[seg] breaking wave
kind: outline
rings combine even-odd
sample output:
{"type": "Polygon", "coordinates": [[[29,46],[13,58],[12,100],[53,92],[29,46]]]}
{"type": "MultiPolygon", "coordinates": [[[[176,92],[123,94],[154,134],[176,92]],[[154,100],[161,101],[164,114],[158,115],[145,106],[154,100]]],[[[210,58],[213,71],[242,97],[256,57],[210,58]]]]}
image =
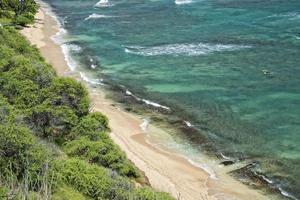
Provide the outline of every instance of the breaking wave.
{"type": "Polygon", "coordinates": [[[91,79],[86,76],[83,72],[79,72],[81,79],[86,82],[92,85],[103,85],[101,86],[105,85],[102,81],[104,80],[100,79],[91,79]]]}
{"type": "Polygon", "coordinates": [[[187,4],[192,3],[192,0],[175,0],[175,4],[178,5],[187,4]]]}
{"type": "Polygon", "coordinates": [[[274,14],[267,17],[268,18],[285,18],[289,20],[299,20],[300,18],[300,14],[297,12],[288,12],[286,13],[274,14]]]}
{"type": "Polygon", "coordinates": [[[206,164],[194,162],[193,160],[189,159],[187,159],[189,163],[190,163],[194,166],[199,168],[203,170],[207,173],[209,174],[210,178],[214,179],[218,179],[214,170],[207,165],[206,164]]]}
{"type": "Polygon", "coordinates": [[[94,7],[110,7],[115,5],[111,3],[107,0],[101,0],[95,4],[94,7]]]}
{"type": "Polygon", "coordinates": [[[93,19],[104,18],[111,18],[115,16],[102,15],[93,13],[94,14],[92,14],[85,18],[85,20],[93,19]]]}
{"type": "Polygon", "coordinates": [[[125,94],[129,96],[131,96],[137,100],[138,101],[140,101],[148,105],[159,108],[162,108],[166,110],[171,110],[169,107],[161,105],[157,103],[150,101],[151,100],[142,99],[138,97],[133,94],[128,90],[126,90],[125,94]]]}
{"type": "Polygon", "coordinates": [[[196,56],[209,54],[215,52],[229,51],[233,51],[251,47],[252,46],[238,45],[234,45],[228,44],[230,45],[219,44],[200,43],[196,44],[171,44],[159,46],[151,47],[133,46],[129,46],[125,47],[125,52],[128,53],[145,56],[171,55],[180,56],[178,55],[189,56],[196,56]]]}

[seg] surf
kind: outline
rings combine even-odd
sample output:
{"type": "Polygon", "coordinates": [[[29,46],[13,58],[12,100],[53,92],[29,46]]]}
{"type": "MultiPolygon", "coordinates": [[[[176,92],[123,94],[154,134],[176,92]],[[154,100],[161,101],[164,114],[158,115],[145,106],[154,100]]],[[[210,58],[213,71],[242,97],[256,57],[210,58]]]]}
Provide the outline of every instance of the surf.
{"type": "Polygon", "coordinates": [[[98,8],[105,7],[110,7],[114,5],[115,4],[110,3],[108,0],[101,0],[95,4],[94,7],[100,7],[98,8]]]}
{"type": "Polygon", "coordinates": [[[193,2],[192,0],[175,0],[175,4],[178,5],[189,4],[193,2]]]}
{"type": "Polygon", "coordinates": [[[90,15],[84,19],[86,21],[90,19],[94,19],[105,18],[111,18],[114,16],[103,15],[94,13],[90,15]]]}
{"type": "Polygon", "coordinates": [[[186,43],[187,44],[170,44],[158,46],[149,47],[137,46],[129,46],[125,47],[125,52],[128,53],[145,56],[156,56],[163,55],[184,56],[196,56],[210,54],[215,52],[230,51],[236,51],[241,49],[250,48],[252,47],[248,45],[244,45],[225,44],[221,44],[199,43],[195,43],[190,44],[186,43]]]}

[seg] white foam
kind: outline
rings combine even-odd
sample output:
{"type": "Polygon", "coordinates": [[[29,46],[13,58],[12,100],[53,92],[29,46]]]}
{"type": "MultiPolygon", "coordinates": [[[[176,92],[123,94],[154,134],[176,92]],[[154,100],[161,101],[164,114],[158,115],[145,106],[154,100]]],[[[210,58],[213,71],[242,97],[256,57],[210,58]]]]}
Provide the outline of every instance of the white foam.
{"type": "Polygon", "coordinates": [[[101,80],[97,79],[91,79],[86,76],[83,72],[79,72],[80,74],[81,79],[90,84],[95,85],[105,85],[101,82],[104,80],[99,79],[101,80]]]}
{"type": "Polygon", "coordinates": [[[231,160],[231,158],[227,156],[225,156],[222,152],[221,154],[222,158],[226,159],[227,160],[231,160]]]}
{"type": "Polygon", "coordinates": [[[125,52],[128,53],[145,56],[150,56],[169,55],[180,56],[178,55],[189,56],[196,56],[208,54],[215,52],[229,51],[233,51],[251,47],[252,46],[239,45],[227,44],[229,45],[220,44],[198,43],[194,44],[170,44],[158,46],[151,47],[133,46],[129,46],[125,47],[125,52]]]}
{"type": "Polygon", "coordinates": [[[298,200],[299,199],[285,191],[280,187],[277,189],[279,189],[281,194],[284,196],[294,200],[298,200]]]}
{"type": "Polygon", "coordinates": [[[93,13],[95,14],[92,14],[85,18],[84,20],[94,19],[105,18],[111,18],[115,16],[103,15],[97,14],[93,13]]]}
{"type": "Polygon", "coordinates": [[[64,55],[65,60],[71,71],[74,71],[78,65],[78,63],[71,57],[71,53],[74,52],[78,52],[82,49],[78,46],[73,44],[69,44],[65,43],[67,44],[61,44],[62,51],[64,55]]]}
{"type": "Polygon", "coordinates": [[[128,90],[127,89],[125,93],[127,94],[127,95],[135,97],[132,93],[133,92],[131,92],[128,90]]]}
{"type": "Polygon", "coordinates": [[[192,0],[175,0],[175,4],[177,5],[188,4],[192,3],[192,0]]]}
{"type": "Polygon", "coordinates": [[[188,161],[189,162],[193,165],[203,170],[209,174],[210,178],[214,179],[218,179],[213,169],[211,169],[208,165],[194,162],[193,160],[189,159],[187,159],[188,161]]]}
{"type": "Polygon", "coordinates": [[[170,110],[170,108],[166,106],[161,105],[157,103],[150,101],[151,100],[142,99],[143,102],[149,105],[156,107],[162,108],[168,110],[170,110]]]}
{"type": "Polygon", "coordinates": [[[64,58],[67,64],[71,71],[74,71],[78,63],[73,59],[71,57],[71,51],[79,52],[81,49],[79,46],[65,43],[66,39],[65,38],[67,35],[67,30],[63,28],[63,25],[53,11],[51,7],[51,6],[44,2],[39,0],[36,0],[46,13],[48,15],[52,17],[58,26],[59,27],[59,31],[54,35],[51,38],[54,42],[60,46],[64,55],[64,58]]]}
{"type": "Polygon", "coordinates": [[[47,15],[51,16],[56,22],[60,27],[61,25],[61,24],[59,20],[58,19],[58,18],[54,13],[51,6],[45,2],[40,0],[36,0],[36,1],[43,9],[43,11],[45,11],[47,15]]]}
{"type": "Polygon", "coordinates": [[[99,8],[104,7],[110,7],[114,5],[115,4],[110,3],[108,0],[101,0],[95,4],[94,7],[101,7],[99,8]]]}
{"type": "Polygon", "coordinates": [[[192,127],[194,126],[188,121],[185,121],[183,122],[187,125],[185,126],[192,127]]]}
{"type": "Polygon", "coordinates": [[[255,175],[260,177],[268,183],[271,184],[275,183],[270,179],[269,179],[265,176],[261,174],[259,174],[256,172],[254,172],[255,175]]]}
{"type": "Polygon", "coordinates": [[[300,37],[296,36],[295,37],[294,35],[295,39],[300,40],[300,37]]]}
{"type": "MultiPolygon", "coordinates": [[[[284,190],[279,186],[277,187],[282,195],[289,198],[294,200],[298,200],[298,198],[297,198],[291,194],[290,194],[284,190]]],[[[255,172],[256,175],[262,178],[267,182],[270,184],[274,184],[274,181],[273,181],[265,176],[263,175],[258,174],[255,172]]]]}
{"type": "Polygon", "coordinates": [[[267,178],[266,176],[262,175],[261,176],[264,180],[270,184],[273,184],[273,181],[272,180],[267,178]]]}
{"type": "Polygon", "coordinates": [[[279,18],[277,17],[282,18],[287,18],[289,20],[295,20],[300,19],[300,14],[297,12],[288,12],[286,13],[274,14],[267,17],[268,18],[279,18]]]}
{"type": "Polygon", "coordinates": [[[140,126],[143,132],[147,132],[149,123],[151,121],[148,119],[143,119],[143,123],[140,124],[140,126]]]}
{"type": "Polygon", "coordinates": [[[96,69],[97,67],[97,65],[95,61],[92,57],[89,56],[89,62],[91,63],[90,66],[92,69],[96,69]]]}
{"type": "Polygon", "coordinates": [[[136,96],[131,92],[129,90],[125,90],[127,91],[125,92],[127,96],[128,95],[134,97],[136,100],[141,101],[148,105],[150,105],[154,107],[162,108],[166,110],[171,110],[169,107],[161,105],[157,103],[150,101],[151,100],[142,99],[136,96]]]}

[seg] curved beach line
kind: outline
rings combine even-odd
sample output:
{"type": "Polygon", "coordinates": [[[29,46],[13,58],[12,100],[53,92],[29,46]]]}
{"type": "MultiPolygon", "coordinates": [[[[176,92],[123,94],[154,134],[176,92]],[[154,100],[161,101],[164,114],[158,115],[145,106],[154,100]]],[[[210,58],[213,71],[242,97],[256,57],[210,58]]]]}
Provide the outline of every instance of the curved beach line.
{"type": "MultiPolygon", "coordinates": [[[[113,105],[115,103],[105,98],[105,94],[97,90],[97,92],[91,92],[96,88],[88,88],[90,92],[94,112],[99,111],[109,117],[112,130],[111,137],[126,153],[129,159],[139,168],[144,171],[152,186],[157,189],[171,193],[174,197],[178,198],[178,194],[182,199],[189,200],[200,199],[205,195],[209,199],[215,199],[213,195],[222,193],[226,197],[230,197],[234,196],[240,199],[255,199],[260,200],[267,199],[256,191],[249,188],[227,175],[221,178],[218,173],[218,180],[211,179],[209,173],[193,165],[186,160],[170,153],[166,154],[160,150],[156,149],[145,141],[145,134],[142,134],[140,124],[144,123],[138,116],[126,112],[113,105]],[[220,185],[221,180],[226,180],[226,185],[220,185]],[[209,189],[212,192],[208,193],[209,189]]],[[[64,76],[68,67],[60,46],[48,39],[59,30],[59,26],[55,26],[46,15],[45,24],[42,31],[45,36],[43,41],[47,43],[46,47],[41,49],[42,54],[53,66],[60,76],[64,76]],[[55,57],[51,56],[55,53],[55,57]]],[[[150,134],[164,131],[149,124],[147,129],[150,134]]],[[[27,38],[32,41],[37,39],[28,34],[27,38]]],[[[151,103],[155,106],[162,106],[153,102],[151,103]]],[[[129,90],[127,93],[133,95],[129,90]]],[[[32,31],[37,30],[32,27],[32,31]]]]}

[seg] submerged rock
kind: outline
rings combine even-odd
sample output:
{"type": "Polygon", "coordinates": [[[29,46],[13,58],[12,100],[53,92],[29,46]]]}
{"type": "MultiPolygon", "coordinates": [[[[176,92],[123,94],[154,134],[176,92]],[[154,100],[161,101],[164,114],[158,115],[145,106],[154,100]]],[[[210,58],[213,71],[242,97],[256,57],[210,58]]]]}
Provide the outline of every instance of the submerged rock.
{"type": "Polygon", "coordinates": [[[226,160],[219,163],[221,165],[228,166],[236,163],[235,162],[234,160],[226,160]]]}

